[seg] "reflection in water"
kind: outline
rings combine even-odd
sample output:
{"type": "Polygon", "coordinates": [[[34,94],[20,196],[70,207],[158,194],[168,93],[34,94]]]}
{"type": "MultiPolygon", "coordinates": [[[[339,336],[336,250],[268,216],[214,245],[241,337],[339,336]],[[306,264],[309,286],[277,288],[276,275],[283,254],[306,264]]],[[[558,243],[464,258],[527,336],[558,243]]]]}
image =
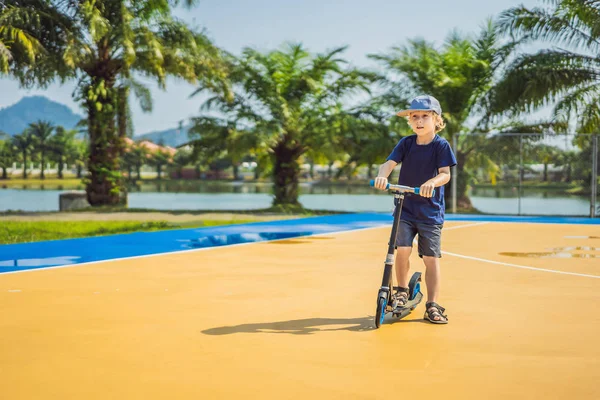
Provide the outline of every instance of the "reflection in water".
{"type": "Polygon", "coordinates": [[[282,239],[288,239],[303,236],[308,236],[314,232],[263,232],[261,233],[244,233],[225,235],[213,235],[184,241],[183,247],[196,249],[197,248],[202,248],[222,246],[236,244],[258,242],[282,239]]]}
{"type": "MultiPolygon", "coordinates": [[[[128,192],[143,192],[147,193],[158,192],[181,193],[208,193],[212,194],[223,193],[263,194],[272,195],[272,183],[244,182],[221,182],[190,180],[181,180],[179,181],[164,181],[158,182],[146,181],[140,184],[136,183],[129,183],[128,188],[128,192]]],[[[303,182],[299,184],[299,194],[359,194],[370,195],[374,194],[385,195],[386,193],[382,191],[376,191],[368,185],[359,183],[349,185],[323,184],[303,182]]]]}
{"type": "Polygon", "coordinates": [[[0,268],[5,267],[46,267],[66,265],[74,264],[82,257],[76,256],[62,256],[60,257],[41,258],[35,259],[24,259],[4,260],[0,260],[0,268]]]}
{"type": "MultiPolygon", "coordinates": [[[[488,188],[489,187],[480,188],[474,187],[469,190],[468,195],[474,197],[499,198],[518,198],[519,194],[518,187],[512,187],[488,188]]],[[[540,198],[544,199],[557,198],[576,198],[583,197],[580,195],[570,193],[565,190],[556,190],[534,187],[528,187],[524,186],[521,192],[521,197],[532,198],[540,198]]]]}

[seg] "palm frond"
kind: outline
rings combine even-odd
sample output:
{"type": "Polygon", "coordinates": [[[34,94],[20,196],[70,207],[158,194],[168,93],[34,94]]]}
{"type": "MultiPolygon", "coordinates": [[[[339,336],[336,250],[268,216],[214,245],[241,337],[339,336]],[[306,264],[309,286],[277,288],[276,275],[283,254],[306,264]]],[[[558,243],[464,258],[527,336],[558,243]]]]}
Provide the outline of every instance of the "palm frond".
{"type": "Polygon", "coordinates": [[[585,133],[598,133],[600,126],[600,96],[596,96],[591,102],[586,104],[580,114],[578,114],[577,128],[578,132],[585,133]]]}
{"type": "Polygon", "coordinates": [[[521,56],[509,68],[507,73],[494,89],[491,98],[492,111],[499,114],[508,108],[514,111],[528,111],[547,104],[554,98],[567,92],[570,88],[582,85],[588,85],[598,80],[600,76],[600,62],[595,58],[564,51],[555,51],[543,50],[535,54],[521,56]]]}
{"type": "Polygon", "coordinates": [[[535,8],[529,9],[523,6],[508,9],[498,17],[498,26],[500,31],[509,35],[516,39],[524,39],[528,41],[537,40],[541,40],[553,43],[559,43],[576,48],[591,48],[596,50],[600,49],[600,42],[598,37],[590,33],[589,28],[581,20],[540,8],[535,8]]]}

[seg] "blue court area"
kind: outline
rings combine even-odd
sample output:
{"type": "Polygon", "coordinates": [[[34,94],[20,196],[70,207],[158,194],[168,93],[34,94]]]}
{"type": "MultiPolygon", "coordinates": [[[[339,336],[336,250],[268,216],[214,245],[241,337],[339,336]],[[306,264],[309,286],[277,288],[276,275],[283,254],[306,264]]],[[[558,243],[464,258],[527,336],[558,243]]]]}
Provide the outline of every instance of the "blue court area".
{"type": "MultiPolygon", "coordinates": [[[[318,217],[204,228],[172,230],[153,232],[144,232],[87,238],[5,245],[0,245],[0,274],[12,272],[124,258],[246,243],[285,239],[311,235],[355,230],[386,225],[392,222],[391,214],[371,213],[360,213],[318,217]]],[[[446,221],[511,222],[582,224],[600,224],[600,219],[576,218],[528,217],[475,215],[457,215],[447,214],[446,221]]]]}

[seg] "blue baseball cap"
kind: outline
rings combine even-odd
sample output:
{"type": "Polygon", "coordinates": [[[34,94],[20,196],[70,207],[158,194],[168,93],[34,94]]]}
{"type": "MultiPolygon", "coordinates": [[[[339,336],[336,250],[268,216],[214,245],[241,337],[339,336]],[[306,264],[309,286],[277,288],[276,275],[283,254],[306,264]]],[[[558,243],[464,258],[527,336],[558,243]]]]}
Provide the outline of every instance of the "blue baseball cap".
{"type": "Polygon", "coordinates": [[[411,112],[418,111],[433,111],[441,116],[442,112],[441,107],[439,101],[432,96],[426,95],[415,97],[411,102],[410,107],[397,113],[397,116],[408,116],[411,112]]]}

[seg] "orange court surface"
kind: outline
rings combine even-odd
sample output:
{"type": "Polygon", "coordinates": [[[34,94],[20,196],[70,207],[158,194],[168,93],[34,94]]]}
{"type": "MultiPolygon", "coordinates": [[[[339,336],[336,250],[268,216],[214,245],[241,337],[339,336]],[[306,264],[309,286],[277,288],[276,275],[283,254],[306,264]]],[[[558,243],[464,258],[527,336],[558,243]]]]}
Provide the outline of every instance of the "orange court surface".
{"type": "MultiPolygon", "coordinates": [[[[442,239],[442,288],[439,303],[447,309],[449,325],[433,325],[423,320],[424,300],[413,313],[401,320],[387,319],[379,330],[374,328],[374,316],[390,230],[389,226],[266,242],[102,262],[0,275],[0,399],[379,399],[396,398],[439,399],[600,399],[600,313],[596,313],[600,297],[600,225],[589,225],[451,221],[445,224],[442,239]]],[[[412,271],[425,270],[414,250],[411,261],[412,271]]]]}

